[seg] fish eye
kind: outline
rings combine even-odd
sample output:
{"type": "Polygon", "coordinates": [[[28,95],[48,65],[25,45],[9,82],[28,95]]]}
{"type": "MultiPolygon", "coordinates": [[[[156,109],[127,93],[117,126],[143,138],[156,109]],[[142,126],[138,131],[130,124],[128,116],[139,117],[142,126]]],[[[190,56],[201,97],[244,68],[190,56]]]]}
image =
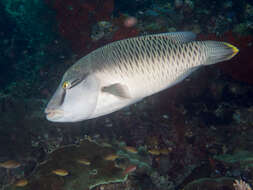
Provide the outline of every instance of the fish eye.
{"type": "Polygon", "coordinates": [[[62,86],[63,89],[67,89],[70,88],[71,84],[69,81],[65,81],[62,86]]]}

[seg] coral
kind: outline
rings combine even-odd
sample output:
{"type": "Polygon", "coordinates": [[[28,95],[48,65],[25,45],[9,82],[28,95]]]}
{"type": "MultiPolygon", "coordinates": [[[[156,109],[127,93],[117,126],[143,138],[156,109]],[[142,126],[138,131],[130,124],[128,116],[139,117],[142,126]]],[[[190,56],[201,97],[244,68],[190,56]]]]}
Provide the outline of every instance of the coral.
{"type": "Polygon", "coordinates": [[[92,25],[92,30],[91,37],[93,41],[96,41],[104,37],[107,32],[109,33],[112,29],[112,24],[110,22],[106,21],[101,21],[99,22],[93,26],[92,25]]]}
{"type": "Polygon", "coordinates": [[[124,161],[126,158],[130,164],[138,166],[138,168],[140,168],[148,172],[152,170],[151,165],[151,161],[147,155],[145,154],[142,155],[128,152],[128,151],[119,150],[118,152],[117,150],[117,155],[119,155],[121,159],[118,161],[124,161]]]}
{"type": "Polygon", "coordinates": [[[194,9],[194,1],[190,0],[185,0],[185,2],[184,3],[192,9],[194,9]]]}
{"type": "Polygon", "coordinates": [[[160,176],[158,172],[152,172],[150,176],[153,183],[153,185],[154,183],[156,187],[161,190],[174,190],[175,188],[175,186],[172,181],[169,181],[168,176],[160,176]]]}
{"type": "Polygon", "coordinates": [[[194,190],[198,189],[211,190],[217,190],[221,189],[234,190],[233,183],[233,178],[229,178],[223,177],[221,178],[214,179],[210,178],[202,178],[194,181],[188,184],[184,187],[184,190],[194,190]]]}
{"type": "Polygon", "coordinates": [[[100,21],[109,20],[111,16],[114,6],[114,0],[109,0],[105,1],[95,0],[96,1],[88,0],[84,1],[80,0],[73,1],[65,0],[60,0],[50,1],[46,1],[52,6],[56,13],[56,17],[58,24],[58,30],[62,37],[69,41],[73,50],[78,53],[87,53],[88,45],[91,41],[90,37],[92,28],[91,27],[93,24],[100,21]]]}
{"type": "Polygon", "coordinates": [[[238,151],[232,154],[226,154],[218,155],[214,157],[220,164],[224,168],[226,168],[226,172],[224,172],[225,175],[229,177],[243,177],[243,179],[248,180],[250,181],[248,182],[252,182],[251,177],[253,173],[253,153],[249,151],[239,149],[238,151]]]}
{"type": "MultiPolygon", "coordinates": [[[[28,185],[22,188],[27,190],[31,189],[32,190],[36,189],[39,190],[53,190],[57,189],[61,190],[86,189],[90,189],[98,185],[125,181],[127,179],[127,175],[124,175],[122,168],[116,168],[113,161],[106,161],[104,158],[105,156],[114,152],[113,149],[99,146],[96,144],[88,141],[84,141],[78,146],[68,146],[57,150],[50,154],[49,159],[43,163],[36,169],[36,173],[28,179],[28,185]],[[52,171],[58,169],[68,172],[68,176],[59,176],[52,173],[52,171]],[[77,161],[84,158],[90,161],[90,165],[86,165],[77,161]]],[[[10,190],[19,189],[15,185],[12,185],[6,189],[10,190]]]]}
{"type": "Polygon", "coordinates": [[[234,185],[234,189],[237,190],[251,190],[251,187],[248,185],[250,184],[248,184],[242,180],[238,181],[239,180],[235,180],[235,183],[232,185],[234,185]]]}
{"type": "Polygon", "coordinates": [[[135,28],[128,28],[123,26],[124,23],[122,19],[126,17],[119,16],[121,17],[113,19],[111,17],[114,7],[114,0],[101,1],[99,0],[94,1],[90,0],[83,1],[79,0],[75,1],[62,0],[49,1],[47,0],[48,4],[54,9],[56,13],[56,17],[58,24],[58,30],[61,36],[68,41],[69,41],[73,51],[81,55],[88,53],[93,50],[109,42],[135,36],[139,33],[135,28]],[[103,25],[107,22],[106,26],[103,25]]]}
{"type": "Polygon", "coordinates": [[[253,165],[253,153],[251,152],[241,150],[233,154],[227,154],[215,156],[215,159],[219,160],[228,165],[235,164],[239,164],[244,167],[248,166],[252,167],[253,165]]]}
{"type": "Polygon", "coordinates": [[[253,125],[253,107],[251,107],[249,108],[240,110],[236,110],[233,115],[233,119],[239,124],[241,124],[245,126],[249,126],[249,127],[253,125]]]}
{"type": "Polygon", "coordinates": [[[130,37],[134,37],[138,35],[139,33],[139,31],[134,27],[126,27],[125,28],[124,23],[127,17],[122,15],[120,17],[114,20],[114,24],[119,27],[118,28],[114,33],[112,39],[112,41],[120,40],[126,38],[130,37]]]}

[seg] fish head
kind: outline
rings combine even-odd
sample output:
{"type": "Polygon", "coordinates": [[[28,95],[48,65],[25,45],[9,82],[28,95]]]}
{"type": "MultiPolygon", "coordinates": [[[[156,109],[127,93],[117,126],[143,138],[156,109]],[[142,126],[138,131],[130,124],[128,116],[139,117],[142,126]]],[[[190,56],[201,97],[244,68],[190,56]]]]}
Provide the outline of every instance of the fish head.
{"type": "Polygon", "coordinates": [[[99,82],[95,76],[91,74],[87,74],[77,77],[74,75],[69,76],[66,72],[59,86],[49,102],[45,110],[47,120],[54,122],[75,122],[85,120],[90,118],[96,107],[99,89],[99,82]]]}

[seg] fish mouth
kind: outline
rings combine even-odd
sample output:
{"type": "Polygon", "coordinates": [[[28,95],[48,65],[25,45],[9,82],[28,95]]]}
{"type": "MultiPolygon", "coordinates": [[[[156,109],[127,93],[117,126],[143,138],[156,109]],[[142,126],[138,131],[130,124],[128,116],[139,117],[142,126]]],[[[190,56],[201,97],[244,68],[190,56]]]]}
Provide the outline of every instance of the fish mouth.
{"type": "Polygon", "coordinates": [[[64,115],[64,114],[63,110],[55,109],[45,109],[46,118],[50,121],[56,121],[63,117],[64,115]]]}

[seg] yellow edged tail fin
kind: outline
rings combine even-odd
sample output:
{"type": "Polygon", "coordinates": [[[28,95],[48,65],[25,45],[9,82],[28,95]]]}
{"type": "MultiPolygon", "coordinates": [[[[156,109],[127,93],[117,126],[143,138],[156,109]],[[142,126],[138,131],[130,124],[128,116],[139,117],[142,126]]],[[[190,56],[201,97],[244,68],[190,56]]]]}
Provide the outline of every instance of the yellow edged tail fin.
{"type": "Polygon", "coordinates": [[[206,49],[207,57],[205,64],[208,65],[229,60],[235,56],[239,51],[239,49],[232,45],[226,42],[212,41],[205,41],[203,42],[206,49]]]}
{"type": "Polygon", "coordinates": [[[239,49],[233,45],[226,42],[223,42],[225,45],[231,48],[232,48],[233,54],[228,57],[228,60],[235,56],[239,51],[239,49]]]}

